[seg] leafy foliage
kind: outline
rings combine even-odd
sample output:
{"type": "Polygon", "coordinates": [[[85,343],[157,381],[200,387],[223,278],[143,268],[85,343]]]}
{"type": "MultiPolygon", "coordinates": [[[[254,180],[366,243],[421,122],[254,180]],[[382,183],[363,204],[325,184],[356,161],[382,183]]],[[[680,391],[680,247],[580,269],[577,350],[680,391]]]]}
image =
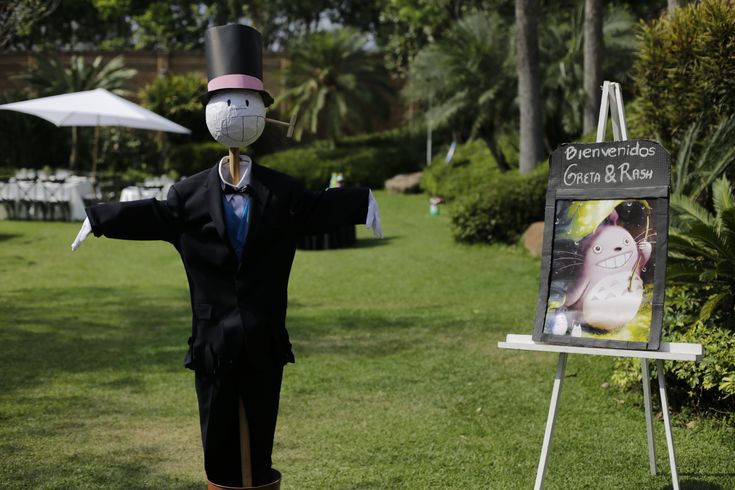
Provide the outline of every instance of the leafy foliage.
{"type": "Polygon", "coordinates": [[[342,172],[348,185],[363,185],[375,188],[382,188],[387,179],[397,174],[417,171],[420,167],[424,154],[423,135],[417,132],[401,131],[390,131],[363,136],[345,138],[333,146],[325,142],[317,142],[306,146],[274,153],[263,157],[260,163],[303,180],[308,189],[317,190],[324,189],[328,184],[332,172],[342,172]]]}
{"type": "MultiPolygon", "coordinates": [[[[570,141],[581,136],[583,126],[582,122],[585,97],[583,86],[584,67],[583,62],[583,27],[584,12],[582,3],[578,3],[575,7],[560,9],[554,7],[545,9],[543,17],[548,20],[539,26],[541,64],[543,72],[542,95],[544,106],[544,132],[547,150],[551,151],[561,143],[570,141]]],[[[619,5],[611,4],[606,7],[603,23],[604,52],[603,76],[607,79],[625,83],[632,63],[631,58],[636,46],[633,29],[635,24],[633,17],[627,9],[619,5]]]]}
{"type": "Polygon", "coordinates": [[[735,291],[733,287],[735,280],[735,201],[729,181],[723,177],[712,185],[713,214],[695,202],[692,198],[680,195],[672,195],[671,208],[678,213],[678,226],[671,230],[669,238],[669,280],[686,284],[704,284],[711,292],[700,310],[699,320],[706,321],[715,311],[723,310],[728,317],[735,319],[735,291]]]}
{"type": "Polygon", "coordinates": [[[34,66],[26,72],[19,74],[18,79],[30,85],[33,96],[47,96],[72,92],[102,88],[119,95],[124,95],[128,92],[124,88],[126,82],[136,74],[136,70],[127,68],[124,64],[122,56],[116,56],[105,62],[102,56],[97,56],[90,63],[81,56],[71,56],[68,65],[59,56],[39,55],[34,55],[34,66]]]}
{"type": "MultiPolygon", "coordinates": [[[[707,300],[700,287],[691,285],[667,286],[664,319],[664,337],[667,341],[699,343],[703,345],[704,359],[698,363],[668,362],[664,364],[667,385],[673,403],[681,406],[686,405],[696,410],[721,409],[732,411],[735,407],[735,339],[735,334],[722,315],[716,314],[705,321],[699,319],[702,306],[707,300]]],[[[628,359],[618,359],[615,364],[615,371],[612,376],[612,381],[623,389],[640,390],[641,374],[639,362],[628,359]]],[[[706,287],[707,291],[712,292],[711,287],[706,287]]]]}
{"type": "Polygon", "coordinates": [[[634,76],[639,96],[631,126],[638,128],[640,134],[657,136],[664,146],[675,149],[675,144],[693,123],[699,121],[703,131],[708,132],[723,118],[735,113],[735,10],[727,0],[703,0],[678,9],[672,14],[642,25],[640,32],[640,47],[634,70],[634,76]]]}
{"type": "Polygon", "coordinates": [[[506,171],[509,167],[508,160],[497,141],[502,130],[510,127],[517,118],[513,104],[516,95],[515,71],[512,65],[509,31],[506,24],[497,14],[478,12],[460,19],[448,30],[445,37],[421,50],[412,62],[409,82],[403,92],[409,103],[420,103],[431,126],[450,127],[458,132],[464,139],[478,137],[485,141],[500,168],[506,171]]]}
{"type": "Polygon", "coordinates": [[[202,106],[198,99],[207,89],[206,80],[199,74],[195,72],[184,74],[170,74],[156,79],[140,91],[139,96],[142,105],[151,110],[191,130],[192,134],[186,137],[189,141],[211,140],[207,129],[202,106]]]}
{"type": "Polygon", "coordinates": [[[703,193],[710,188],[714,181],[727,172],[735,163],[735,113],[729,117],[721,120],[717,126],[712,129],[710,134],[702,136],[702,123],[698,121],[694,123],[687,129],[678,145],[672,188],[673,192],[688,196],[693,200],[698,200],[703,193]]]}
{"type": "Polygon", "coordinates": [[[307,35],[291,45],[287,54],[289,62],[283,73],[285,89],[275,103],[280,107],[286,107],[297,116],[294,136],[298,141],[306,132],[334,142],[344,133],[350,134],[360,130],[369,129],[376,119],[384,119],[389,115],[391,89],[387,72],[379,59],[366,50],[366,38],[351,29],[342,29],[332,32],[319,32],[307,35]]]}

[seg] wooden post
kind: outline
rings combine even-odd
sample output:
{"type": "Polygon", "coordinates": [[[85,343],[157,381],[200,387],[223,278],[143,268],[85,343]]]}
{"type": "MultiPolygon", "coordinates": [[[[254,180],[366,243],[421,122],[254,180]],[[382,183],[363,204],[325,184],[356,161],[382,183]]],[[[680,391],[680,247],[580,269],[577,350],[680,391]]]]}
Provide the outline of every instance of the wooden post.
{"type": "MultiPolygon", "coordinates": [[[[249,428],[242,398],[239,401],[239,416],[241,468],[242,485],[245,487],[253,487],[252,475],[251,458],[249,440],[249,428]]],[[[240,183],[240,153],[238,147],[231,147],[229,150],[229,159],[230,181],[235,187],[240,183]]]]}
{"type": "Polygon", "coordinates": [[[231,182],[233,186],[237,186],[240,181],[240,159],[239,148],[235,147],[231,147],[229,150],[229,160],[230,174],[231,182]]]}
{"type": "Polygon", "coordinates": [[[251,460],[249,441],[249,428],[244,408],[244,404],[242,399],[240,399],[239,404],[240,445],[242,485],[245,487],[253,487],[251,460]]]}

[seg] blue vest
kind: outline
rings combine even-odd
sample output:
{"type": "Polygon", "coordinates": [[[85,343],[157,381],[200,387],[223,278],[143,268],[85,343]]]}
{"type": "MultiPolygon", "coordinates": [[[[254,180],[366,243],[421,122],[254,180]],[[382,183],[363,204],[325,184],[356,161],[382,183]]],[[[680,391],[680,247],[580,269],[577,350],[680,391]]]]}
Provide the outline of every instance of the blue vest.
{"type": "Polygon", "coordinates": [[[242,219],[239,218],[223,193],[222,199],[225,215],[227,231],[230,243],[236,255],[238,262],[240,262],[245,244],[249,226],[250,197],[246,196],[244,200],[243,211],[243,215],[242,219]]]}

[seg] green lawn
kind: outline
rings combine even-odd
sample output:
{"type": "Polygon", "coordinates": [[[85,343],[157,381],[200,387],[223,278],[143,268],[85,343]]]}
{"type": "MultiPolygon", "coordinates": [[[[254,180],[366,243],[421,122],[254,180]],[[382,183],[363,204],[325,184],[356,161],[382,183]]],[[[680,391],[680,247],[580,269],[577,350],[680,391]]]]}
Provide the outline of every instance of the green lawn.
{"type": "MultiPolygon", "coordinates": [[[[360,246],[351,250],[297,253],[290,289],[289,328],[298,362],[286,368],[273,464],[284,473],[284,489],[448,488],[467,489],[532,488],[557,357],[549,354],[500,351],[496,344],[508,333],[531,333],[540,264],[516,247],[460,247],[451,241],[446,215],[430,218],[426,197],[378,194],[387,239],[377,242],[360,229],[360,246]]],[[[192,372],[182,368],[185,342],[191,327],[185,275],[176,252],[166,244],[89,239],[76,254],[68,250],[79,224],[0,222],[0,488],[203,488],[204,479],[192,372]]],[[[572,356],[569,360],[546,488],[567,489],[608,488],[663,489],[670,486],[662,422],[655,424],[660,476],[649,476],[641,394],[601,388],[612,372],[612,359],[572,356]]],[[[682,488],[735,489],[735,430],[711,419],[691,420],[674,415],[674,431],[682,488]]]]}

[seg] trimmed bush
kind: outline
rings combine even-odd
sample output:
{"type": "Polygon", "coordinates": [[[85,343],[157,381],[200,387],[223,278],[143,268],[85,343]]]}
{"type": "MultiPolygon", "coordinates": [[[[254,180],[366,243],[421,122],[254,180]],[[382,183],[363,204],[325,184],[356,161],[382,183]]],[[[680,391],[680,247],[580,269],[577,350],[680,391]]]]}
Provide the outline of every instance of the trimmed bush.
{"type": "Polygon", "coordinates": [[[481,140],[477,139],[457,146],[453,159],[449,164],[445,163],[446,152],[441,152],[433,158],[431,165],[424,170],[421,185],[429,194],[449,200],[462,195],[478,183],[488,179],[494,179],[500,172],[486,144],[481,140]]]}
{"type": "Polygon", "coordinates": [[[222,157],[228,155],[228,149],[219,143],[212,141],[207,142],[180,144],[181,145],[172,146],[168,155],[165,168],[167,172],[173,171],[182,176],[189,176],[211,167],[217,163],[222,157]]]}
{"type": "Polygon", "coordinates": [[[453,235],[457,241],[469,243],[489,243],[502,242],[511,243],[517,241],[528,225],[535,221],[544,220],[544,206],[548,175],[548,166],[544,165],[526,175],[513,171],[496,175],[478,182],[457,198],[452,208],[451,226],[453,235]]]}
{"type": "Polygon", "coordinates": [[[400,131],[395,130],[375,134],[346,138],[333,146],[325,142],[316,142],[312,144],[263,156],[260,160],[262,164],[303,180],[308,189],[321,190],[328,185],[332,172],[342,172],[348,185],[360,185],[375,188],[382,188],[386,179],[398,174],[418,171],[421,167],[425,149],[422,145],[422,136],[420,132],[400,131]]]}
{"type": "Polygon", "coordinates": [[[735,9],[729,0],[703,0],[675,10],[673,15],[662,17],[642,26],[640,33],[640,48],[634,68],[634,77],[639,95],[632,111],[630,127],[646,137],[658,136],[663,145],[672,148],[691,124],[700,120],[707,132],[718,120],[735,112],[735,9]]]}

